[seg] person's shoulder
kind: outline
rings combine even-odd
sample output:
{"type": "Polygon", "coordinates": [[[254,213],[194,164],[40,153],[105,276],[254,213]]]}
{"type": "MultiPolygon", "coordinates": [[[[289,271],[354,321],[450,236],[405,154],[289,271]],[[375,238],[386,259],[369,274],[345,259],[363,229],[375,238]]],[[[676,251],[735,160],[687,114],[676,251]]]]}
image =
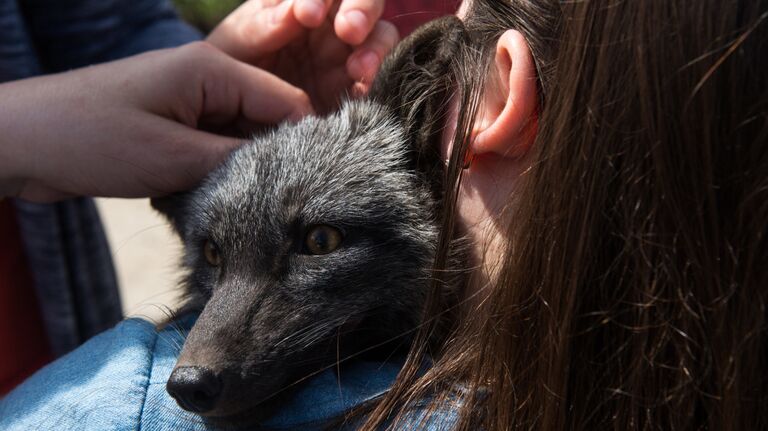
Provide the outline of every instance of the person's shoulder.
{"type": "Polygon", "coordinates": [[[7,430],[52,429],[107,429],[114,430],[133,429],[132,423],[136,423],[149,379],[153,358],[152,352],[157,339],[157,333],[152,323],[139,319],[127,319],[113,328],[94,337],[78,348],[39,371],[0,401],[0,429],[7,430]]]}
{"type": "Polygon", "coordinates": [[[158,331],[153,323],[140,319],[126,319],[111,329],[94,337],[75,350],[42,369],[0,401],[0,429],[9,431],[39,429],[113,430],[196,430],[205,431],[211,429],[200,417],[183,410],[165,393],[165,385],[194,318],[185,318],[173,322],[158,331]]]}
{"type": "Polygon", "coordinates": [[[280,429],[322,429],[322,426],[343,419],[345,415],[352,410],[376,399],[382,395],[390,388],[401,368],[403,361],[396,359],[385,362],[367,361],[351,361],[341,364],[336,368],[323,371],[310,379],[271,417],[262,425],[280,429]]]}
{"type": "MultiPolygon", "coordinates": [[[[384,362],[374,361],[353,360],[334,369],[325,371],[309,381],[271,418],[262,424],[269,429],[299,429],[303,430],[328,429],[355,430],[365,420],[365,415],[346,418],[348,413],[362,406],[369,406],[387,392],[394,382],[404,363],[405,357],[393,357],[384,362]],[[335,427],[326,428],[329,424],[339,424],[335,427]]],[[[435,405],[432,399],[424,399],[405,412],[401,421],[394,424],[396,430],[443,431],[452,430],[458,421],[458,414],[465,391],[460,388],[448,400],[435,405]]]]}
{"type": "MultiPolygon", "coordinates": [[[[174,430],[207,431],[219,428],[199,416],[181,409],[168,394],[165,387],[187,332],[194,322],[194,316],[172,322],[159,331],[149,322],[139,319],[129,319],[93,338],[77,349],[41,370],[0,401],[0,429],[11,431],[37,429],[117,430],[174,430]]],[[[260,426],[270,429],[324,430],[329,423],[335,423],[353,409],[374,401],[390,388],[403,364],[403,358],[391,358],[385,362],[353,360],[321,372],[302,382],[294,394],[268,419],[260,426]]],[[[430,418],[427,427],[415,427],[410,429],[442,430],[449,428],[443,424],[452,423],[450,409],[430,418]]],[[[345,429],[355,429],[348,423],[345,429]]]]}

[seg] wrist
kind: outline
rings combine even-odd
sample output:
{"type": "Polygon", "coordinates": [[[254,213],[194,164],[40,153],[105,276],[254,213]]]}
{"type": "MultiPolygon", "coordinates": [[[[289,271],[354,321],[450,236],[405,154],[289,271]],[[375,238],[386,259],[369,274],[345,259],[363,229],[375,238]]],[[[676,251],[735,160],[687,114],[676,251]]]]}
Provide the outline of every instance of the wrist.
{"type": "Polygon", "coordinates": [[[7,83],[0,84],[0,129],[2,133],[0,137],[0,197],[9,197],[18,196],[24,185],[31,175],[32,169],[32,163],[37,155],[34,143],[36,130],[40,128],[37,116],[43,115],[47,103],[39,99],[37,88],[40,84],[35,78],[7,83]]]}

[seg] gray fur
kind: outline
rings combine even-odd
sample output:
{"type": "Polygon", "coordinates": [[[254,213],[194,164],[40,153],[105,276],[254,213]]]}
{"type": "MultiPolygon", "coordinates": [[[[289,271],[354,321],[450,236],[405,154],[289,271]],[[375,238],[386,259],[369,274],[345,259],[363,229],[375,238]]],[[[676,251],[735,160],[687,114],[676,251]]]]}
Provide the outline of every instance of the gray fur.
{"type": "MultiPolygon", "coordinates": [[[[206,360],[206,367],[220,369],[238,369],[237,374],[277,375],[295,353],[300,356],[320,341],[332,341],[343,323],[360,322],[372,343],[407,333],[417,322],[434,253],[437,233],[433,198],[427,185],[409,168],[408,147],[393,118],[384,107],[373,102],[348,102],[340,112],[325,119],[310,117],[295,125],[284,125],[238,150],[185,200],[184,222],[179,227],[185,246],[189,306],[204,309],[185,345],[224,350],[224,354],[190,353],[206,360]],[[341,247],[333,253],[318,256],[302,254],[303,236],[311,225],[330,224],[345,233],[341,247]],[[218,243],[224,261],[218,269],[207,264],[201,247],[208,238],[218,243]]],[[[272,391],[289,382],[282,380],[269,385],[272,391]]]]}
{"type": "MultiPolygon", "coordinates": [[[[309,117],[295,124],[284,124],[238,149],[194,191],[152,203],[169,217],[184,243],[187,303],[185,309],[203,310],[186,341],[178,364],[203,366],[223,376],[224,392],[210,416],[227,417],[246,412],[253,417],[264,402],[279,399],[285,388],[306,375],[333,364],[336,359],[394,339],[403,342],[418,324],[429,284],[438,235],[438,211],[441,197],[442,163],[434,153],[424,152],[425,143],[416,140],[434,138],[434,131],[418,129],[408,119],[416,118],[433,128],[439,121],[404,110],[404,101],[378,91],[365,100],[345,101],[339,112],[325,118],[309,117]],[[328,224],[344,232],[340,248],[326,255],[309,255],[301,248],[309,227],[328,224]],[[223,263],[217,268],[206,263],[203,250],[204,241],[213,239],[220,249],[223,263]]],[[[396,77],[418,78],[418,73],[398,73],[387,65],[400,67],[419,40],[400,48],[381,72],[395,78],[386,88],[403,87],[396,77]]],[[[428,35],[433,39],[442,32],[442,26],[428,35]]]]}

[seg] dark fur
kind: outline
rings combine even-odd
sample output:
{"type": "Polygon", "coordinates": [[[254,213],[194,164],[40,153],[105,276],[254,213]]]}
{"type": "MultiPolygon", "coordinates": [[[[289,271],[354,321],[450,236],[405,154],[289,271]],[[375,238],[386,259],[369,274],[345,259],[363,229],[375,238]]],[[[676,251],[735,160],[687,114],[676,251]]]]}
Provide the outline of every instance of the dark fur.
{"type": "Polygon", "coordinates": [[[168,216],[185,245],[187,309],[203,310],[185,342],[178,364],[206,366],[222,376],[225,391],[209,417],[261,416],[288,385],[348,355],[394,339],[402,342],[418,323],[428,284],[438,236],[438,213],[442,193],[443,167],[436,142],[447,100],[451,59],[465,34],[461,23],[453,17],[433,22],[403,42],[385,62],[367,99],[345,102],[339,112],[326,118],[309,117],[296,124],[285,124],[237,150],[194,191],[154,201],[152,205],[168,216]],[[340,249],[323,256],[305,254],[302,246],[308,227],[320,224],[335,226],[345,234],[340,249]],[[218,269],[207,264],[201,247],[210,238],[220,246],[223,262],[218,269]]]}

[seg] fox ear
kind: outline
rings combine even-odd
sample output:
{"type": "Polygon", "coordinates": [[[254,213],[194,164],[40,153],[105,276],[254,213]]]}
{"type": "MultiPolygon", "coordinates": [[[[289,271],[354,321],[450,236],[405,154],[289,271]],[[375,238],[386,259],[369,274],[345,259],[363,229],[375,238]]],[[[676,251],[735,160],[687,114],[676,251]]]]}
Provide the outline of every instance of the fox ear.
{"type": "Polygon", "coordinates": [[[437,153],[439,149],[434,139],[442,130],[453,83],[451,69],[452,63],[468,36],[462,21],[454,16],[447,16],[426,24],[402,41],[384,61],[367,96],[371,99],[388,106],[405,127],[407,135],[414,151],[420,155],[433,152],[437,153]]]}
{"type": "Polygon", "coordinates": [[[150,199],[151,206],[157,211],[166,217],[177,234],[183,238],[183,234],[186,218],[184,217],[185,209],[188,199],[188,193],[184,192],[150,199]]]}

